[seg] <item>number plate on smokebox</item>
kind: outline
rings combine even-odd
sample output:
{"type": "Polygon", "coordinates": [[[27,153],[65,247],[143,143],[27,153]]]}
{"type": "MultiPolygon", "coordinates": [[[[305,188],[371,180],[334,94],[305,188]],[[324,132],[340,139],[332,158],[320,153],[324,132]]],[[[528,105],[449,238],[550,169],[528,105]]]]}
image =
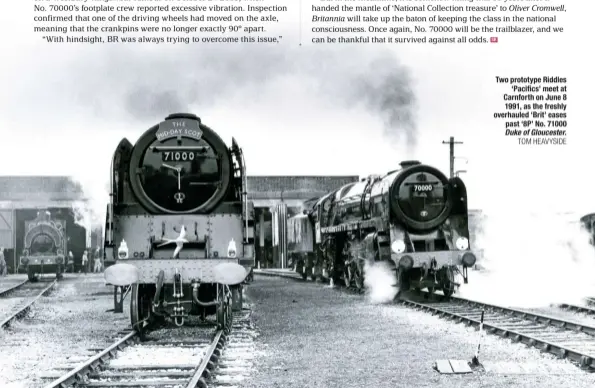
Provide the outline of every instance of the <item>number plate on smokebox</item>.
{"type": "Polygon", "coordinates": [[[411,192],[412,196],[417,197],[427,197],[429,192],[430,193],[434,190],[434,186],[431,184],[415,184],[411,186],[411,192]]]}

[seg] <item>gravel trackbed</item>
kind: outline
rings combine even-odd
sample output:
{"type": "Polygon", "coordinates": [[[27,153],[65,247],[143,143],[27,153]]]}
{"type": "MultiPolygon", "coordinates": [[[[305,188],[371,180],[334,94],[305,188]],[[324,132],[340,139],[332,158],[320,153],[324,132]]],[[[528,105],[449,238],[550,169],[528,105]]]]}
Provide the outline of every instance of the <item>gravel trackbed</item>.
{"type": "Polygon", "coordinates": [[[123,314],[115,314],[106,310],[113,309],[112,288],[104,285],[102,274],[85,275],[73,274],[66,274],[64,279],[57,284],[54,291],[48,296],[40,299],[34,304],[28,317],[13,323],[10,328],[0,331],[0,387],[31,387],[42,386],[49,381],[39,378],[59,368],[70,368],[84,361],[97,350],[112,342],[119,336],[118,331],[125,330],[129,325],[128,310],[127,305],[123,314]]]}
{"type": "Polygon", "coordinates": [[[461,375],[441,375],[432,368],[437,359],[456,359],[470,361],[477,347],[478,332],[472,328],[398,305],[375,305],[368,303],[364,296],[354,295],[318,284],[273,277],[257,276],[246,292],[254,304],[253,319],[261,335],[258,339],[257,347],[266,351],[255,360],[256,373],[241,386],[246,388],[291,387],[376,387],[475,387],[538,387],[543,388],[563,386],[577,388],[595,386],[595,375],[584,372],[569,362],[494,336],[483,335],[480,358],[487,371],[461,375]]]}

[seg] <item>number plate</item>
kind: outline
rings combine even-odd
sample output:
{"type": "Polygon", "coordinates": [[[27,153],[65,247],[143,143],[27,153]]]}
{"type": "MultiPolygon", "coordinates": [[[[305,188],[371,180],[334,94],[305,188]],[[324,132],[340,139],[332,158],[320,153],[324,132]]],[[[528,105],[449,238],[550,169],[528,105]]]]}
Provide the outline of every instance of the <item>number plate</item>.
{"type": "Polygon", "coordinates": [[[161,153],[162,161],[167,162],[188,161],[192,161],[196,159],[196,152],[192,151],[164,151],[161,153]]]}
{"type": "Polygon", "coordinates": [[[431,184],[416,184],[412,185],[413,189],[412,189],[414,193],[429,192],[430,192],[434,190],[434,186],[431,184]]]}
{"type": "Polygon", "coordinates": [[[411,186],[411,190],[412,196],[417,197],[427,197],[429,193],[430,193],[434,190],[434,186],[431,184],[414,184],[411,186]]]}

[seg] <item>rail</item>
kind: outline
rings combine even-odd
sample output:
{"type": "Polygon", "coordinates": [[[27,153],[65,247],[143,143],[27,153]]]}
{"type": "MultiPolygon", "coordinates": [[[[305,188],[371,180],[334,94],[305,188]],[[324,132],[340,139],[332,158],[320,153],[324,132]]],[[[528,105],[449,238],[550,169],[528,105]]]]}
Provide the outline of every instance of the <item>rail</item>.
{"type": "Polygon", "coordinates": [[[595,309],[585,306],[576,305],[572,304],[565,303],[557,305],[557,307],[568,310],[586,314],[589,315],[595,315],[595,309]]]}
{"type": "Polygon", "coordinates": [[[26,279],[21,282],[14,285],[13,286],[2,291],[0,291],[0,297],[4,297],[9,295],[14,291],[15,291],[21,287],[29,282],[28,279],[26,279]]]}
{"type": "Polygon", "coordinates": [[[207,379],[209,379],[214,369],[226,340],[226,337],[223,330],[218,330],[213,340],[201,362],[194,373],[192,378],[186,386],[186,388],[193,388],[197,387],[202,388],[207,388],[207,379]],[[217,350],[219,354],[216,354],[217,350]]]}
{"type": "Polygon", "coordinates": [[[0,329],[8,326],[15,320],[25,315],[30,309],[33,304],[43,296],[47,295],[53,288],[57,283],[57,279],[54,279],[51,283],[35,296],[24,305],[20,307],[17,311],[13,313],[9,316],[0,321],[0,329]]]}
{"type": "MultiPolygon", "coordinates": [[[[152,370],[147,376],[152,376],[156,377],[168,375],[177,377],[177,380],[161,380],[143,381],[133,385],[168,385],[184,386],[188,388],[207,388],[207,382],[211,379],[228,337],[226,333],[232,326],[227,326],[229,328],[217,330],[212,338],[206,351],[199,364],[195,365],[184,364],[122,367],[117,366],[113,367],[106,365],[107,361],[117,358],[119,351],[136,342],[140,338],[136,331],[132,331],[89,359],[81,365],[69,371],[57,379],[44,386],[44,388],[59,388],[105,386],[128,386],[131,382],[114,380],[120,378],[135,378],[134,374],[117,372],[122,369],[141,369],[145,371],[152,370]],[[101,378],[101,371],[111,372],[103,377],[109,377],[112,381],[90,381],[90,378],[101,378]],[[182,369],[178,372],[171,369],[182,369]]],[[[168,345],[175,345],[186,341],[165,340],[168,345]]],[[[149,340],[148,346],[152,346],[149,340]]]]}
{"type": "Polygon", "coordinates": [[[92,357],[82,365],[68,372],[64,375],[43,388],[65,388],[84,381],[84,377],[89,373],[96,369],[98,365],[103,363],[109,359],[115,357],[115,351],[120,350],[134,340],[138,335],[136,331],[132,331],[96,355],[92,357]]]}
{"type": "Polygon", "coordinates": [[[567,358],[578,363],[581,367],[590,371],[595,371],[595,354],[590,353],[589,344],[595,343],[595,337],[588,339],[573,339],[577,334],[592,333],[595,328],[542,315],[483,303],[460,298],[451,298],[454,304],[445,303],[436,305],[430,303],[422,303],[409,300],[400,300],[401,304],[421,310],[431,312],[440,316],[456,320],[457,322],[479,327],[482,310],[487,313],[482,326],[488,333],[498,335],[504,338],[510,338],[515,342],[519,342],[534,347],[562,358],[567,358]],[[520,318],[526,322],[506,322],[506,318],[520,318]],[[454,311],[450,309],[465,306],[469,309],[461,311],[454,311]],[[552,327],[563,330],[557,333],[550,331],[552,327]],[[566,337],[561,336],[562,332],[567,333],[566,337]],[[487,317],[488,313],[495,314],[487,317]],[[540,323],[545,325],[540,328],[540,323]]]}

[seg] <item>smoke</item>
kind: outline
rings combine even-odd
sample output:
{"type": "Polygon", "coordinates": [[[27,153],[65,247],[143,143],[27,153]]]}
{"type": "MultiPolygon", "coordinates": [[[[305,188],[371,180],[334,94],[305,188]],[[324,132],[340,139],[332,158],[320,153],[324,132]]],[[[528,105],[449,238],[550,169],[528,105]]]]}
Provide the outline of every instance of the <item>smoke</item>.
{"type": "Polygon", "coordinates": [[[366,261],[364,267],[364,271],[365,275],[364,284],[366,288],[366,295],[369,302],[373,304],[382,304],[392,302],[395,296],[396,296],[397,290],[395,286],[396,280],[394,271],[384,262],[376,262],[371,264],[366,261]]]}
{"type": "MultiPolygon", "coordinates": [[[[70,63],[69,71],[60,82],[66,84],[78,95],[85,96],[79,100],[101,117],[124,114],[128,118],[144,120],[163,116],[166,112],[191,111],[193,106],[210,107],[226,102],[238,94],[251,99],[288,78],[299,80],[300,84],[311,86],[316,94],[324,97],[333,104],[340,104],[347,108],[362,107],[385,122],[384,134],[389,141],[396,143],[405,139],[410,147],[417,145],[418,135],[415,119],[416,99],[409,70],[400,63],[393,53],[377,48],[335,48],[315,46],[311,48],[276,47],[272,49],[262,46],[238,45],[226,47],[205,46],[199,50],[170,47],[162,47],[158,50],[111,47],[106,50],[111,53],[94,54],[70,63]],[[101,74],[101,78],[85,77],[72,77],[72,74],[101,74]]],[[[291,90],[277,90],[279,97],[291,97],[291,90]]]]}
{"type": "Polygon", "coordinates": [[[484,270],[480,271],[470,271],[469,284],[461,286],[459,292],[461,296],[499,305],[521,307],[542,307],[554,303],[580,303],[584,297],[595,296],[595,251],[589,243],[589,237],[576,221],[580,216],[559,214],[542,211],[538,213],[516,212],[513,217],[504,212],[488,214],[485,218],[475,246],[483,250],[484,257],[478,261],[484,270]]]}

